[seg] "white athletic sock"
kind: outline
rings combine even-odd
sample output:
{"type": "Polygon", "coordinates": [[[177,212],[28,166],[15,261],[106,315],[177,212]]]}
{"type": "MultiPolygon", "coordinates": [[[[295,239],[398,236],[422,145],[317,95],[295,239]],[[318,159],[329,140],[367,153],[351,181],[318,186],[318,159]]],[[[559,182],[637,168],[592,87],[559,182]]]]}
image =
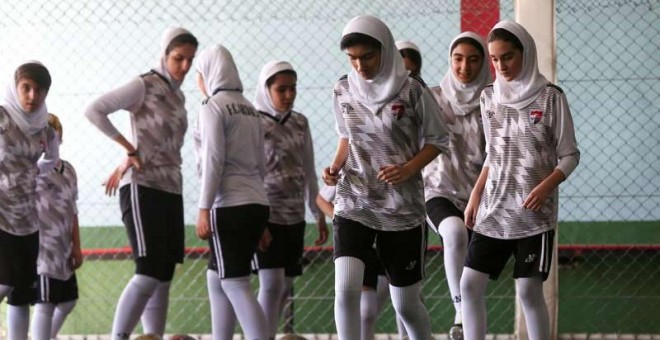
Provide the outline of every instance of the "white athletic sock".
{"type": "Polygon", "coordinates": [[[525,317],[528,334],[530,340],[545,340],[550,339],[550,323],[549,316],[543,292],[543,282],[539,276],[532,278],[520,278],[516,279],[516,288],[517,294],[522,306],[525,317]]]}
{"type": "Polygon", "coordinates": [[[28,338],[29,322],[29,305],[13,306],[15,305],[7,305],[7,330],[8,340],[24,340],[28,338]]]}
{"type": "Polygon", "coordinates": [[[428,312],[421,299],[421,289],[422,285],[421,281],[406,287],[397,287],[390,285],[390,293],[392,298],[392,302],[397,315],[404,324],[409,336],[413,340],[426,340],[431,339],[431,324],[428,312]]]}
{"type": "Polygon", "coordinates": [[[262,269],[258,271],[259,283],[258,301],[263,311],[268,327],[268,334],[269,338],[274,338],[277,332],[277,331],[281,309],[282,298],[285,294],[286,281],[284,268],[276,268],[274,269],[262,269]]]}
{"type": "Polygon", "coordinates": [[[442,221],[438,227],[439,232],[442,238],[444,250],[444,264],[447,282],[449,287],[449,291],[455,308],[455,315],[454,324],[462,323],[461,306],[460,280],[464,265],[467,252],[468,240],[468,232],[462,220],[458,217],[454,216],[450,216],[442,221]]]}
{"type": "MultiPolygon", "coordinates": [[[[378,308],[378,315],[384,310],[386,303],[390,297],[389,285],[389,281],[385,275],[379,275],[378,278],[377,290],[378,308]]],[[[407,333],[403,324],[400,319],[401,318],[395,317],[399,339],[403,340],[407,337],[407,333]]]]}
{"type": "Polygon", "coordinates": [[[141,321],[143,328],[145,334],[154,334],[162,337],[165,333],[169,296],[171,281],[161,281],[158,285],[148,301],[141,316],[141,321]]]}
{"type": "Polygon", "coordinates": [[[463,334],[465,340],[482,340],[485,338],[487,329],[485,294],[489,278],[489,275],[464,266],[460,286],[461,286],[463,321],[463,334]]]}
{"type": "MultiPolygon", "coordinates": [[[[280,319],[284,319],[285,324],[289,320],[286,320],[287,316],[284,315],[290,297],[294,282],[295,277],[285,276],[284,287],[282,296],[279,304],[278,319],[277,325],[279,323],[280,319]]],[[[276,334],[272,334],[273,339],[276,334]]],[[[271,336],[271,334],[268,335],[271,336]]]]}
{"type": "Polygon", "coordinates": [[[374,340],[375,329],[378,313],[377,291],[370,288],[368,289],[363,289],[361,293],[360,307],[361,325],[361,340],[374,340]]]}
{"type": "Polygon", "coordinates": [[[119,340],[128,339],[136,326],[149,299],[160,282],[156,279],[145,275],[135,274],[128,283],[121,295],[117,305],[114,317],[112,329],[112,336],[113,340],[119,340]]]}
{"type": "Polygon", "coordinates": [[[35,305],[31,327],[31,338],[34,340],[47,340],[51,339],[52,319],[55,308],[55,304],[51,303],[37,303],[35,305]]]}
{"type": "Polygon", "coordinates": [[[53,339],[57,338],[57,334],[58,334],[66,318],[72,311],[76,304],[77,300],[73,300],[71,301],[64,302],[56,305],[55,310],[53,314],[51,330],[51,338],[53,339]]]}
{"type": "Polygon", "coordinates": [[[221,281],[216,271],[207,270],[207,288],[210,301],[212,328],[212,336],[214,340],[229,340],[233,339],[236,321],[236,317],[233,308],[222,287],[221,281]]]}
{"type": "Polygon", "coordinates": [[[257,300],[253,294],[248,276],[236,278],[224,279],[221,280],[222,287],[227,297],[230,301],[243,331],[246,339],[255,340],[267,340],[268,336],[268,328],[264,314],[257,300]]]}
{"type": "Polygon", "coordinates": [[[13,289],[13,287],[0,284],[0,304],[4,299],[4,298],[10,294],[13,289]]]}
{"type": "Polygon", "coordinates": [[[359,258],[344,256],[335,259],[335,295],[334,316],[339,339],[346,340],[356,340],[361,336],[360,309],[361,290],[362,286],[365,265],[359,258]]]}

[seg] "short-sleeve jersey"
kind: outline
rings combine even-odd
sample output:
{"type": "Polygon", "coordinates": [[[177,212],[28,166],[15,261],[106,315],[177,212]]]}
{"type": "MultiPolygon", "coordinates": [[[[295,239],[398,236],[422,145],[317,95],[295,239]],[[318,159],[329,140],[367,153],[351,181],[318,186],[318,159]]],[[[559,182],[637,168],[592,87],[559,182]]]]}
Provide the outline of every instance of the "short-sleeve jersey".
{"type": "Polygon", "coordinates": [[[383,167],[390,165],[403,165],[419,153],[423,145],[430,144],[446,152],[447,134],[438,114],[439,107],[426,87],[420,80],[410,77],[396,96],[374,114],[354,99],[350,92],[347,77],[342,77],[334,87],[336,120],[340,137],[348,139],[348,156],[339,177],[335,202],[335,215],[350,219],[377,230],[392,231],[411,229],[424,223],[425,215],[423,182],[421,173],[415,174],[401,184],[391,185],[376,177],[383,167]]]}
{"type": "Polygon", "coordinates": [[[133,183],[168,192],[178,194],[182,194],[182,183],[181,166],[182,160],[180,151],[184,141],[184,136],[188,126],[185,104],[185,98],[180,89],[172,90],[168,81],[156,72],[151,72],[141,76],[145,87],[144,100],[138,109],[131,113],[132,136],[133,142],[139,151],[142,164],[142,168],[139,172],[129,169],[122,179],[121,185],[133,183]]]}
{"type": "Polygon", "coordinates": [[[558,163],[558,145],[560,137],[556,133],[559,124],[571,124],[563,137],[566,153],[579,153],[575,140],[570,112],[564,109],[566,100],[561,89],[552,84],[543,89],[537,99],[528,106],[520,110],[493,103],[493,87],[489,86],[484,89],[481,98],[481,110],[489,157],[488,168],[488,177],[482,195],[474,229],[478,233],[501,239],[515,239],[532,236],[556,228],[558,214],[558,189],[550,194],[542,208],[537,212],[521,207],[533,189],[553,172],[558,163]]]}
{"type": "Polygon", "coordinates": [[[23,236],[37,232],[39,228],[36,216],[35,199],[36,177],[38,173],[37,161],[47,148],[47,144],[51,142],[56,138],[54,129],[47,127],[33,135],[27,135],[21,131],[3,107],[0,106],[0,229],[12,235],[23,236]]]}
{"type": "Polygon", "coordinates": [[[76,172],[70,163],[62,161],[60,165],[50,172],[37,176],[37,213],[39,221],[39,237],[40,243],[37,270],[38,274],[61,280],[68,280],[73,274],[73,269],[71,265],[71,260],[74,217],[77,215],[77,207],[76,203],[78,195],[76,172]]]}
{"type": "Polygon", "coordinates": [[[479,108],[465,115],[459,115],[455,114],[449,101],[443,95],[440,86],[430,89],[441,108],[440,115],[447,128],[449,135],[449,152],[441,154],[424,168],[423,174],[425,183],[425,195],[426,201],[438,197],[449,199],[459,210],[464,210],[474,185],[481,171],[485,158],[485,142],[481,117],[479,108]]]}
{"type": "Polygon", "coordinates": [[[304,150],[312,145],[306,145],[309,134],[309,126],[307,118],[298,112],[292,111],[290,113],[281,117],[275,117],[265,112],[260,112],[261,120],[264,130],[264,139],[266,166],[266,174],[264,179],[266,190],[271,207],[269,218],[269,222],[284,225],[296,224],[305,220],[305,190],[306,180],[304,167],[307,160],[304,150]]]}

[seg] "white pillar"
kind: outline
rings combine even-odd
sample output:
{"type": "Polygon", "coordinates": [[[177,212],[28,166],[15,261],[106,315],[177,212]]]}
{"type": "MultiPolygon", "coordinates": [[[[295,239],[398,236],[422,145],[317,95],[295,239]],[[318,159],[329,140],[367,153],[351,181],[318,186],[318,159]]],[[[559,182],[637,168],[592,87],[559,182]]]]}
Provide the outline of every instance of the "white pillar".
{"type": "MultiPolygon", "coordinates": [[[[535,40],[537,50],[539,70],[549,81],[556,83],[556,45],[555,0],[515,0],[515,15],[516,21],[525,27],[535,40]]],[[[550,275],[544,285],[544,293],[550,317],[551,339],[558,339],[558,241],[558,227],[555,233],[553,254],[550,275]]],[[[516,311],[515,332],[518,340],[528,340],[528,335],[524,317],[520,304],[516,299],[516,311]]]]}

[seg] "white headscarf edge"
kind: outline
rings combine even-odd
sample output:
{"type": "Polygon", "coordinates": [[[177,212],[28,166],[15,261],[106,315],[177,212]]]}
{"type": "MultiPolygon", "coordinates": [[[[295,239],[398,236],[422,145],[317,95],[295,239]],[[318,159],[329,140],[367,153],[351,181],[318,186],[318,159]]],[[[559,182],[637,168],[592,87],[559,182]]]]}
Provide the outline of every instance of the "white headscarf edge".
{"type": "Polygon", "coordinates": [[[266,112],[270,114],[278,116],[286,113],[284,112],[280,112],[273,106],[272,99],[270,96],[267,84],[267,80],[277,73],[288,70],[296,72],[295,70],[289,62],[285,61],[271,61],[263,66],[258,79],[254,102],[255,108],[259,111],[266,112]]]}
{"type": "Polygon", "coordinates": [[[466,115],[480,106],[479,101],[482,90],[491,82],[491,78],[489,66],[488,50],[484,41],[479,35],[473,32],[467,31],[460,34],[453,39],[449,45],[448,58],[448,62],[449,68],[440,82],[440,87],[444,96],[448,100],[452,107],[455,114],[460,115],[466,115]],[[468,84],[462,83],[455,75],[452,69],[452,50],[455,46],[456,41],[463,38],[469,38],[480,44],[484,53],[481,67],[478,75],[475,80],[468,84]]]}
{"type": "MultiPolygon", "coordinates": [[[[48,112],[45,99],[41,106],[33,112],[26,112],[23,108],[20,103],[16,86],[16,80],[14,76],[7,86],[7,90],[5,98],[4,108],[21,131],[29,135],[34,135],[47,126],[47,120],[48,112]]],[[[15,68],[15,71],[21,66],[26,64],[35,63],[45,67],[41,62],[34,60],[28,60],[15,68]]]]}

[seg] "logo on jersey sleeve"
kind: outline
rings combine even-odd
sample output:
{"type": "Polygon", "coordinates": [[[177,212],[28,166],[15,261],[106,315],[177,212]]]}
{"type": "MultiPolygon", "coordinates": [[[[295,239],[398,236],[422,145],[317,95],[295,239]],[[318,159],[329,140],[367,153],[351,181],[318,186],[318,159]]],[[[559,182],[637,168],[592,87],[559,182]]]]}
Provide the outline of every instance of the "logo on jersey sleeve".
{"type": "Polygon", "coordinates": [[[341,103],[340,106],[341,106],[341,110],[344,115],[348,115],[349,114],[353,111],[353,107],[348,103],[341,103]]]}
{"type": "Polygon", "coordinates": [[[531,110],[529,114],[530,120],[532,124],[537,124],[542,120],[543,116],[543,111],[541,110],[531,110]]]}
{"type": "Polygon", "coordinates": [[[402,101],[398,101],[394,103],[393,103],[391,107],[392,113],[395,119],[398,121],[405,115],[405,105],[402,101]]]}

